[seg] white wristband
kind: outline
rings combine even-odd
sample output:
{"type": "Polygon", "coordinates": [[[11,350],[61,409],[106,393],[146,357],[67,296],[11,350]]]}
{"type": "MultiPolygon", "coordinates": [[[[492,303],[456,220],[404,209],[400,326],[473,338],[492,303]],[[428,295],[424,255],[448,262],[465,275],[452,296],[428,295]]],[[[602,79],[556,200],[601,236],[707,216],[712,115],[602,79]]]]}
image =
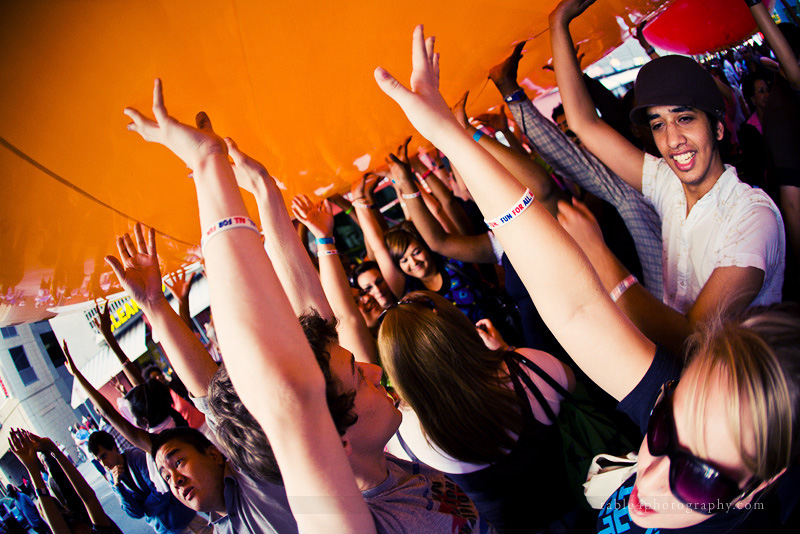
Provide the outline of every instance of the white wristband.
{"type": "Polygon", "coordinates": [[[533,201],[534,197],[530,190],[526,189],[525,193],[515,205],[507,212],[495,218],[489,220],[485,220],[485,223],[489,229],[494,229],[504,225],[523,213],[533,201]]]}
{"type": "Polygon", "coordinates": [[[247,217],[241,216],[233,216],[219,221],[207,229],[204,233],[201,239],[201,249],[204,248],[213,237],[225,231],[240,228],[246,228],[252,230],[261,235],[261,233],[254,221],[247,217]]]}
{"type": "Polygon", "coordinates": [[[403,199],[412,199],[420,197],[421,193],[420,191],[416,191],[416,192],[408,194],[403,193],[401,195],[403,199]]]}
{"type": "Polygon", "coordinates": [[[638,282],[637,278],[631,274],[624,279],[610,292],[610,296],[613,302],[617,302],[620,297],[633,285],[638,282]]]}

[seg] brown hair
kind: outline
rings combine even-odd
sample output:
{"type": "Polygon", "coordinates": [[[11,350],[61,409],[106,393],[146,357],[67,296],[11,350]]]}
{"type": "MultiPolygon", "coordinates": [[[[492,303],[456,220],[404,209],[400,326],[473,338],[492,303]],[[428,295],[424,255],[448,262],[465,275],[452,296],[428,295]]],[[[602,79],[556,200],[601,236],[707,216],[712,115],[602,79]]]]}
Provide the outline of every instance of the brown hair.
{"type": "Polygon", "coordinates": [[[500,460],[515,443],[522,430],[523,422],[516,394],[508,387],[509,377],[503,366],[503,351],[491,351],[484,345],[473,324],[450,302],[430,291],[415,291],[403,298],[401,304],[386,311],[378,335],[379,353],[386,372],[400,395],[416,412],[427,440],[457,460],[473,463],[490,463],[500,460]],[[433,302],[435,311],[422,302],[433,302]]]}
{"type": "Polygon", "coordinates": [[[395,265],[399,268],[400,261],[408,248],[413,242],[417,242],[421,248],[427,251],[432,260],[435,260],[435,256],[426,243],[416,230],[416,229],[410,221],[404,221],[391,229],[384,234],[384,239],[390,255],[395,265]]]}
{"type": "Polygon", "coordinates": [[[782,304],[766,308],[751,309],[739,318],[725,321],[713,320],[690,338],[690,359],[686,371],[691,371],[690,394],[694,400],[691,407],[697,430],[701,432],[706,416],[709,386],[708,377],[718,371],[728,398],[726,405],[728,426],[733,436],[738,436],[737,448],[746,466],[762,481],[770,481],[796,459],[800,443],[800,321],[797,305],[782,304]],[[753,438],[754,448],[751,455],[747,451],[748,438],[753,438]],[[752,435],[742,430],[752,424],[752,435]]]}
{"type": "MultiPolygon", "coordinates": [[[[269,441],[262,428],[238,397],[224,365],[222,365],[209,384],[209,406],[217,422],[216,434],[225,453],[234,465],[255,479],[265,478],[273,482],[282,483],[282,477],[269,441]]],[[[314,309],[303,314],[298,318],[311,348],[322,371],[326,382],[326,399],[331,416],[340,435],[356,422],[358,417],[354,410],[355,391],[344,391],[341,382],[331,374],[329,363],[330,356],[329,349],[330,345],[338,342],[335,319],[331,321],[324,320],[314,309]]]]}

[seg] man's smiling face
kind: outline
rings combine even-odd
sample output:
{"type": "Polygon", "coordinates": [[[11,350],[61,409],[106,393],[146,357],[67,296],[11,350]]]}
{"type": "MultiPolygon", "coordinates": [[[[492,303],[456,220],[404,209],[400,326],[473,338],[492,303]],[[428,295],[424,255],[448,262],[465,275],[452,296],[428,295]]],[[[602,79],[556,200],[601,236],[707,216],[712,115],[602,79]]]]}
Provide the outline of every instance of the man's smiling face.
{"type": "Polygon", "coordinates": [[[722,137],[725,129],[719,121],[713,130],[707,114],[690,106],[651,106],[647,112],[649,125],[659,152],[684,185],[690,187],[702,187],[715,183],[724,170],[717,143],[722,137]]]}

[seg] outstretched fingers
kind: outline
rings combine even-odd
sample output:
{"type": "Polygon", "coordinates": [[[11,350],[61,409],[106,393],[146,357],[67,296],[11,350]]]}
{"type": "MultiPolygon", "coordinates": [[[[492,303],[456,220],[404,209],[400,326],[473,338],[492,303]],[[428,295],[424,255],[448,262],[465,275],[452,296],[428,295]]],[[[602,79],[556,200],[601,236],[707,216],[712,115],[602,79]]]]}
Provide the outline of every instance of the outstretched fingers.
{"type": "Polygon", "coordinates": [[[153,99],[153,112],[157,122],[160,124],[164,122],[168,118],[168,114],[164,104],[162,83],[159,77],[154,80],[153,99]]]}

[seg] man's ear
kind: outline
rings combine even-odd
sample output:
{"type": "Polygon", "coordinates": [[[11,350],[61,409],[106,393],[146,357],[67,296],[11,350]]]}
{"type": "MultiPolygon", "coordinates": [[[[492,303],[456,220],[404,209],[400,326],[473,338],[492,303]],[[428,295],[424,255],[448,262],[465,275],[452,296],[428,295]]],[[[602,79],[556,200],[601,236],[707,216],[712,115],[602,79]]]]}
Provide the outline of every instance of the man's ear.
{"type": "Polygon", "coordinates": [[[206,449],[205,454],[209,456],[219,465],[224,465],[226,460],[224,456],[214,445],[211,445],[206,449]]]}
{"type": "Polygon", "coordinates": [[[776,475],[770,479],[761,483],[743,499],[736,503],[736,508],[740,509],[745,507],[749,505],[753,500],[755,496],[765,489],[771,485],[778,479],[786,472],[786,467],[776,475]]]}
{"type": "Polygon", "coordinates": [[[718,119],[716,129],[716,133],[715,131],[717,141],[721,141],[723,139],[725,130],[724,121],[718,119]]]}

